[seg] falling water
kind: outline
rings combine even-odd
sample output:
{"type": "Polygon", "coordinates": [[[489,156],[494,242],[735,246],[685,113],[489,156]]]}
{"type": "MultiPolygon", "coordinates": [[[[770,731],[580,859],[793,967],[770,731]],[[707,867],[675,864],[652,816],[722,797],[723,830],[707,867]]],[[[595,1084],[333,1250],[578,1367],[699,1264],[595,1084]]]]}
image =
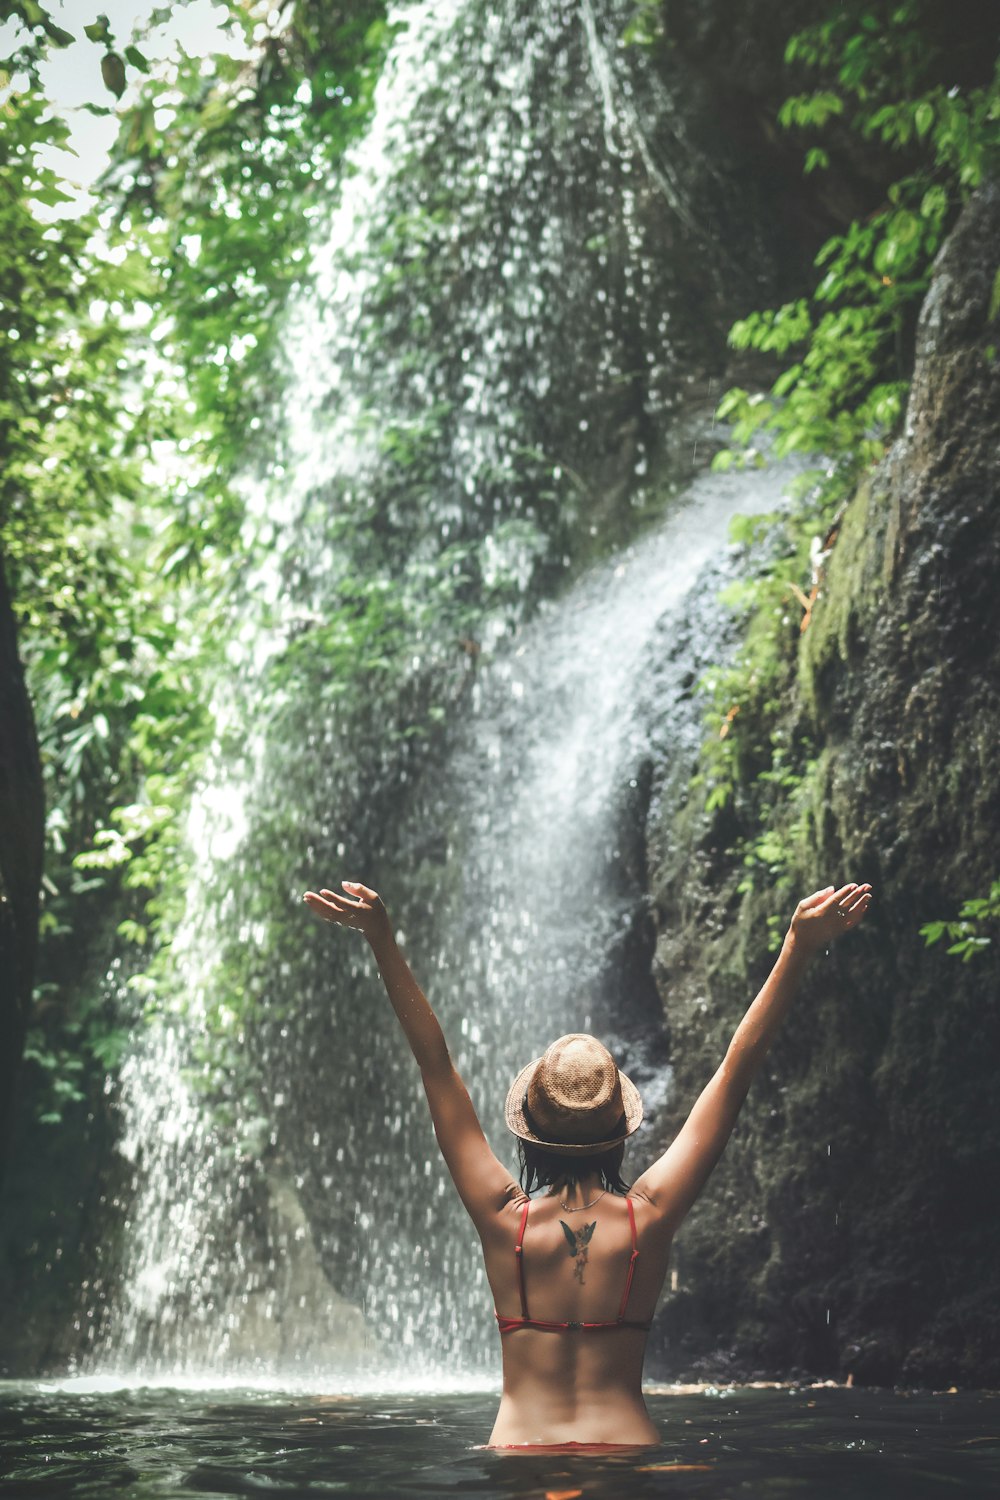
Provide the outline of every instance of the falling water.
{"type": "MultiPolygon", "coordinates": [[[[694,484],[667,524],[590,573],[523,633],[480,683],[461,747],[447,770],[458,821],[437,880],[435,928],[443,935],[430,972],[422,974],[495,1148],[511,1159],[500,1112],[507,1079],[563,1030],[594,1029],[607,1038],[642,1087],[648,1120],[632,1156],[639,1162],[670,1081],[635,996],[623,1016],[616,1013],[616,987],[609,956],[636,916],[637,882],[630,891],[611,875],[619,855],[615,803],[635,785],[649,729],[635,709],[654,643],[684,617],[686,599],[703,566],[723,549],[730,516],[773,504],[775,475],[705,476],[694,484]]],[[[138,1344],[154,1369],[352,1369],[385,1353],[385,1330],[439,1364],[443,1352],[477,1365],[492,1358],[485,1288],[475,1246],[436,1157],[421,1091],[372,976],[358,971],[353,995],[331,996],[332,1004],[363,1008],[371,1019],[361,1038],[351,1034],[323,1069],[343,1102],[323,1100],[318,1116],[342,1145],[324,1154],[326,1192],[340,1194],[362,1240],[355,1268],[365,1280],[363,1317],[338,1292],[291,1181],[270,1173],[264,1249],[248,1227],[259,1196],[241,1213],[217,1197],[226,1144],[191,1091],[176,1032],[165,1027],[127,1065],[128,1154],[145,1161],[129,1292],[129,1319],[118,1338],[138,1344]],[[360,1149],[369,1169],[340,1172],[345,1141],[360,1149]]],[[[112,1343],[107,1353],[120,1365],[122,1344],[112,1343]]],[[[356,943],[351,934],[333,934],[333,942],[356,943]]]]}
{"type": "MultiPolygon", "coordinates": [[[[336,716],[290,683],[296,740],[279,737],[245,705],[290,637],[315,628],[358,562],[343,540],[390,527],[414,557],[467,536],[529,599],[537,566],[557,568],[530,487],[554,486],[556,511],[596,538],[604,515],[644,505],[655,429],[677,438],[685,428],[684,303],[662,249],[664,213],[676,238],[711,214],[711,187],[669,98],[651,84],[639,48],[626,57],[617,43],[631,4],[442,1],[400,9],[401,29],[377,89],[373,122],[330,220],[316,230],[317,288],[289,319],[288,457],[271,486],[246,486],[246,541],[259,558],[228,652],[238,676],[218,705],[224,740],[241,739],[240,759],[223,753],[194,803],[190,832],[196,871],[174,950],[185,1014],[144,1031],[123,1074],[124,1152],[135,1168],[121,1290],[102,1328],[97,1364],[155,1373],[320,1370],[331,1380],[378,1361],[414,1368],[492,1368],[497,1357],[475,1242],[445,1179],[414,1070],[355,935],[310,927],[296,892],[346,875],[382,881],[497,1151],[511,1157],[498,1125],[507,1078],[560,1031],[592,1027],[611,1039],[643,1088],[651,1121],[668,1088],[643,912],[642,875],[626,846],[629,799],[641,780],[646,729],[637,711],[657,632],[682,613],[700,570],[724,549],[729,516],[773,505],[774,477],[703,475],[642,538],[589,570],[525,626],[499,613],[451,705],[447,763],[397,775],[395,803],[372,814],[365,789],[390,763],[376,733],[346,748],[336,716]],[[414,429],[438,406],[445,410],[430,489],[397,494],[379,434],[414,429]],[[401,212],[412,215],[413,287],[386,305],[382,245],[401,212]],[[220,987],[221,953],[234,942],[252,956],[246,982],[262,1017],[254,1030],[220,987]],[[433,173],[446,173],[452,215],[433,212],[433,173]],[[428,284],[413,273],[422,257],[448,273],[428,284]]],[[[441,643],[414,640],[416,669],[441,643]]]]}
{"type": "MultiPolygon", "coordinates": [[[[498,1139],[502,1097],[499,1085],[562,1031],[595,1027],[616,1037],[628,1053],[608,958],[642,912],[644,871],[628,867],[628,804],[649,758],[649,723],[644,701],[655,652],[673,621],[683,621],[688,597],[703,571],[725,548],[728,522],[736,512],[756,513],[773,506],[776,479],[773,472],[730,477],[708,474],[692,484],[666,524],[593,570],[527,630],[484,682],[464,752],[452,761],[462,819],[469,825],[448,856],[461,868],[458,889],[449,906],[449,929],[459,936],[444,945],[450,963],[463,974],[454,1002],[463,1010],[464,1061],[479,1089],[498,1139]]],[[[662,1100],[667,1080],[646,1078],[646,1112],[662,1100]]],[[[640,997],[631,995],[626,1026],[633,1033],[642,1027],[640,997]]]]}
{"type": "MultiPolygon", "coordinates": [[[[246,678],[259,678],[302,612],[284,603],[280,536],[294,524],[326,473],[354,474],[361,462],[357,403],[339,377],[354,356],[343,351],[374,275],[358,259],[370,226],[365,207],[389,173],[418,88],[460,6],[455,0],[396,10],[399,36],[377,87],[373,124],[351,163],[342,192],[316,251],[316,285],[308,304],[294,309],[287,331],[288,363],[297,378],[285,408],[292,477],[279,465],[275,487],[245,481],[243,541],[255,560],[247,592],[256,602],[233,625],[226,656],[241,678],[219,684],[214,707],[218,728],[216,747],[188,817],[187,841],[194,852],[186,912],[172,943],[176,988],[185,998],[179,1014],[141,1028],[121,1074],[122,1154],[134,1170],[134,1192],[126,1225],[125,1265],[119,1295],[105,1317],[93,1361],[98,1370],[130,1368],[154,1377],[206,1371],[316,1368],[334,1347],[339,1361],[370,1344],[358,1311],[337,1294],[322,1268],[292,1179],[257,1165],[277,1139],[264,1105],[239,1120],[237,1144],[208,1101],[203,1062],[205,1034],[232,1029],[234,1015],[217,993],[218,949],[233,904],[213,896],[219,870],[233,861],[247,832],[247,789],[259,772],[265,741],[247,722],[240,689],[246,678]],[[340,415],[332,427],[321,415],[336,395],[340,415]],[[230,749],[234,733],[241,739],[238,758],[230,749]]],[[[241,931],[241,938],[255,944],[264,936],[259,928],[241,931]]],[[[236,1028],[231,1042],[243,1049],[246,1035],[236,1028]]],[[[336,566],[324,551],[323,568],[336,566]]]]}

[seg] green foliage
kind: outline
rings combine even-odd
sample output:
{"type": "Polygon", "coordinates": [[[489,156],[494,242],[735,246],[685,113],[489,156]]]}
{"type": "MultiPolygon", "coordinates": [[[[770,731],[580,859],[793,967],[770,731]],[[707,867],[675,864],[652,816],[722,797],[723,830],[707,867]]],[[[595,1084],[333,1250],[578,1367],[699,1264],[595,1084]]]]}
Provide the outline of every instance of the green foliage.
{"type": "Polygon", "coordinates": [[[967,962],[984,954],[992,945],[992,936],[983,929],[1000,922],[1000,879],[992,882],[989,894],[985,897],[967,899],[960,908],[957,919],[933,921],[920,926],[920,933],[929,948],[944,939],[948,940],[947,952],[967,962]]]}
{"type": "Polygon", "coordinates": [[[651,47],[659,40],[663,33],[662,10],[661,0],[637,0],[631,17],[621,35],[621,44],[651,47]]]}
{"type": "Polygon", "coordinates": [[[928,284],[932,261],[961,205],[1000,158],[1000,72],[978,87],[951,82],[952,57],[934,41],[925,0],[877,5],[856,0],[789,39],[786,62],[819,75],[819,87],[788,99],[779,112],[779,123],[804,135],[825,130],[830,140],[807,151],[806,172],[824,169],[842,141],[829,127],[848,128],[854,142],[874,144],[889,159],[900,156],[906,171],[886,184],[882,203],[863,219],[855,219],[823,245],[815,258],[819,278],[810,296],[775,310],[753,314],[733,326],[732,345],[790,359],[764,398],[736,389],[725,396],[719,412],[733,420],[736,442],[748,446],[763,429],[771,435],[775,452],[825,452],[833,462],[827,485],[841,497],[863,469],[878,458],[901,420],[909,377],[908,333],[928,284]]]}
{"type": "Polygon", "coordinates": [[[125,1055],[131,1029],[108,997],[91,991],[77,997],[71,1016],[63,1017],[55,1033],[55,1046],[49,1039],[52,1030],[45,1025],[45,1008],[49,993],[43,989],[39,996],[40,1017],[36,1022],[24,1053],[24,1062],[36,1070],[35,1088],[39,1122],[46,1125],[62,1125],[67,1108],[88,1102],[91,1086],[89,1075],[96,1069],[102,1074],[114,1073],[125,1055]]]}
{"type": "Polygon", "coordinates": [[[54,1119],[80,1095],[80,1077],[93,1064],[102,1070],[119,1034],[109,1007],[64,985],[65,974],[86,954],[88,937],[100,923],[102,879],[74,870],[74,854],[87,846],[123,789],[136,787],[136,726],[159,690],[177,635],[166,621],[149,558],[157,552],[147,466],[150,444],[169,431],[133,400],[144,379],[134,331],[150,288],[146,267],[136,251],[101,255],[96,213],[52,219],[72,199],[47,153],[69,139],[66,124],[54,115],[39,85],[38,68],[48,47],[72,42],[39,5],[13,7],[34,29],[15,33],[15,51],[2,62],[5,78],[27,78],[27,88],[7,86],[0,146],[0,238],[5,252],[0,268],[0,442],[6,459],[0,476],[0,516],[6,565],[18,611],[21,648],[34,705],[46,783],[48,838],[37,1012],[26,1056],[48,1085],[37,1090],[44,1118],[54,1119]]]}
{"type": "MultiPolygon", "coordinates": [[[[261,414],[273,410],[281,310],[290,292],[305,282],[310,213],[364,119],[386,38],[382,5],[355,6],[333,18],[330,7],[302,2],[284,13],[292,29],[273,35],[256,8],[232,3],[226,24],[244,40],[247,61],[181,55],[170,77],[151,77],[139,34],[121,46],[103,16],[82,29],[94,48],[94,74],[116,98],[137,84],[124,109],[114,164],[90,210],[73,212],[74,194],[49,161],[49,149],[69,142],[68,128],[45,95],[39,70],[49,50],[75,41],[40,4],[5,6],[11,52],[0,62],[3,112],[0,134],[0,447],[0,522],[47,783],[48,845],[37,1004],[27,1055],[41,1116],[53,1123],[114,1065],[130,1020],[93,977],[123,947],[141,992],[167,967],[167,944],[183,906],[189,859],[182,830],[190,795],[216,730],[208,704],[219,668],[217,643],[239,579],[231,558],[251,562],[240,534],[243,509],[230,484],[237,469],[274,462],[278,437],[261,414]]],[[[150,10],[148,25],[157,26],[167,12],[150,10]]]]}
{"type": "MultiPolygon", "coordinates": [[[[795,567],[794,532],[787,515],[737,517],[732,528],[733,539],[753,548],[767,532],[771,558],[776,551],[781,559],[754,577],[752,552],[747,556],[748,576],[722,593],[722,602],[743,617],[743,636],[733,661],[704,674],[700,686],[706,700],[706,724],[710,732],[703,745],[695,785],[704,790],[706,812],[717,814],[726,809],[735,820],[734,844],[745,871],[737,889],[742,896],[765,890],[783,912],[812,842],[816,766],[809,738],[793,711],[793,686],[788,664],[800,635],[801,603],[788,591],[787,576],[795,567]]],[[[785,919],[776,913],[769,918],[771,949],[780,947],[785,919]]]]}
{"type": "Polygon", "coordinates": [[[180,365],[191,421],[180,437],[197,446],[204,463],[196,484],[186,489],[174,516],[174,568],[183,572],[202,568],[206,551],[227,556],[237,547],[243,509],[230,489],[235,473],[273,473],[282,456],[276,394],[287,382],[281,351],[282,313],[290,297],[310,283],[310,236],[318,211],[331,199],[346,149],[367,120],[375,80],[390,37],[381,0],[340,7],[299,0],[282,13],[284,29],[277,34],[262,23],[267,10],[230,1],[225,25],[250,49],[250,61],[180,55],[166,91],[158,80],[143,88],[122,116],[118,147],[103,191],[112,213],[108,233],[144,256],[156,285],[158,316],[152,334],[159,357],[180,365]]]}
{"type": "Polygon", "coordinates": [[[792,693],[791,666],[812,601],[797,581],[802,578],[811,594],[815,588],[809,572],[819,565],[813,539],[824,515],[815,470],[800,475],[797,507],[753,517],[735,517],[730,528],[731,541],[748,549],[745,577],[722,593],[721,602],[742,620],[740,648],[730,664],[706,672],[701,685],[707,701],[706,722],[710,733],[703,746],[699,782],[705,789],[707,811],[719,810],[731,804],[740,789],[788,771],[788,752],[779,725],[792,693]]]}
{"type": "MultiPolygon", "coordinates": [[[[240,692],[240,670],[222,656],[236,616],[274,630],[254,732],[295,741],[302,703],[323,704],[344,735],[371,703],[387,753],[428,744],[444,729],[449,693],[460,691],[481,647],[485,621],[514,614],[547,544],[537,515],[500,513],[494,499],[521,487],[556,508],[551,460],[520,448],[517,486],[506,461],[487,455],[476,478],[483,497],[452,509],[438,539],[428,526],[455,417],[447,401],[410,403],[374,392],[356,433],[377,471],[377,483],[351,494],[342,480],[305,499],[293,556],[244,500],[247,482],[281,492],[287,455],[280,392],[295,378],[284,366],[284,310],[309,287],[314,223],[334,203],[346,149],[364,125],[390,33],[381,2],[347,6],[302,0],[281,12],[231,1],[225,21],[245,58],[184,56],[148,75],[144,23],[128,41],[99,19],[85,29],[103,85],[122,97],[118,143],[93,210],[49,224],[30,205],[66,206],[70,197],[39,151],[64,133],[41,89],[37,67],[52,39],[26,10],[10,73],[27,73],[35,88],[12,101],[27,149],[14,198],[26,227],[7,236],[18,275],[36,275],[17,333],[5,367],[15,391],[15,461],[6,472],[5,535],[48,779],[51,811],[42,969],[29,1060],[42,1113],[52,1121],[99,1081],[131,1020],[188,1004],[170,945],[182,924],[191,872],[185,827],[192,794],[209,765],[232,758],[212,703],[240,692]],[[271,622],[246,597],[263,561],[283,574],[284,604],[271,622]],[[131,994],[91,980],[119,951],[131,994]],[[305,559],[331,557],[318,589],[305,559]]],[[[245,1116],[257,1088],[244,1040],[260,1009],[259,971],[281,948],[267,896],[239,893],[252,913],[255,946],[225,938],[204,1017],[198,1079],[223,1119],[245,1116]]],[[[426,340],[402,284],[440,255],[443,276],[454,276],[451,204],[439,183],[419,207],[388,214],[361,336],[386,348],[426,340]]]]}
{"type": "Polygon", "coordinates": [[[816,85],[785,100],[778,121],[804,141],[806,173],[824,170],[851,153],[878,153],[873,164],[883,175],[883,197],[872,211],[849,222],[818,249],[813,291],[776,309],[751,313],[732,327],[731,343],[781,365],[767,392],[733,387],[721,400],[717,413],[732,424],[733,447],[717,455],[715,467],[764,462],[766,454],[824,454],[823,463],[795,481],[775,558],[743,592],[739,604],[747,620],[745,644],[735,666],[709,681],[711,735],[704,754],[708,807],[726,806],[742,778],[756,773],[791,685],[798,640],[821,593],[824,556],[836,540],[837,516],[865,471],[881,457],[903,420],[911,372],[912,335],[935,255],[963,203],[1000,159],[1000,61],[988,60],[991,74],[970,85],[947,38],[939,39],[926,0],[851,1],[827,8],[826,17],[791,37],[785,50],[788,67],[814,74],[816,85]]]}

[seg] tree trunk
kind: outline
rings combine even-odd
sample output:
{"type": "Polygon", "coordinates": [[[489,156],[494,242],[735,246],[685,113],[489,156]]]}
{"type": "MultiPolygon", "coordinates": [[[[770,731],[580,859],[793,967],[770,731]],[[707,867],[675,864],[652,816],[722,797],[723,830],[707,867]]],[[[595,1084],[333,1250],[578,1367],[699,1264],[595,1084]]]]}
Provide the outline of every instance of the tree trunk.
{"type": "Polygon", "coordinates": [[[39,923],[39,898],[44,842],[44,799],[39,751],[32,710],[17,647],[16,620],[0,550],[0,1171],[6,1155],[15,1082],[20,1064],[32,998],[39,923]]]}

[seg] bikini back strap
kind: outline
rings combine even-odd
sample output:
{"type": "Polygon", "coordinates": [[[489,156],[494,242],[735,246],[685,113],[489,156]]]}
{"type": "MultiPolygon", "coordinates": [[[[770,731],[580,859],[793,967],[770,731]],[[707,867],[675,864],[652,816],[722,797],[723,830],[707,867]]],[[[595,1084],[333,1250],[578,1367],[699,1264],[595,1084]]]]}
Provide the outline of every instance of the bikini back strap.
{"type": "Polygon", "coordinates": [[[526,1295],[523,1260],[523,1239],[527,1222],[530,1205],[530,1200],[526,1200],[522,1214],[515,1249],[522,1318],[527,1319],[529,1315],[526,1295]]]}
{"type": "Polygon", "coordinates": [[[618,1316],[619,1323],[624,1320],[630,1294],[634,1273],[635,1265],[638,1257],[637,1234],[632,1199],[626,1195],[626,1199],[631,1235],[632,1250],[628,1268],[626,1280],[618,1316]]]}

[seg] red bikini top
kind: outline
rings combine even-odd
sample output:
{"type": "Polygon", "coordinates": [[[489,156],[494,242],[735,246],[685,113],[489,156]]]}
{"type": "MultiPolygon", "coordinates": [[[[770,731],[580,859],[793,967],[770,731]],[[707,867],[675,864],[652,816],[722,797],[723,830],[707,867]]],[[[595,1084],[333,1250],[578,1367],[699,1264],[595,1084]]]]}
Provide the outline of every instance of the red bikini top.
{"type": "Polygon", "coordinates": [[[523,1253],[523,1241],[531,1200],[525,1202],[515,1249],[520,1297],[521,1317],[509,1318],[496,1314],[500,1334],[527,1327],[545,1331],[576,1331],[581,1332],[620,1328],[640,1329],[647,1332],[651,1326],[651,1320],[645,1321],[626,1320],[625,1316],[638,1255],[636,1228],[632,1200],[626,1197],[631,1236],[632,1250],[618,1315],[614,1320],[595,1322],[551,1322],[533,1318],[529,1315],[525,1285],[523,1253]]]}

